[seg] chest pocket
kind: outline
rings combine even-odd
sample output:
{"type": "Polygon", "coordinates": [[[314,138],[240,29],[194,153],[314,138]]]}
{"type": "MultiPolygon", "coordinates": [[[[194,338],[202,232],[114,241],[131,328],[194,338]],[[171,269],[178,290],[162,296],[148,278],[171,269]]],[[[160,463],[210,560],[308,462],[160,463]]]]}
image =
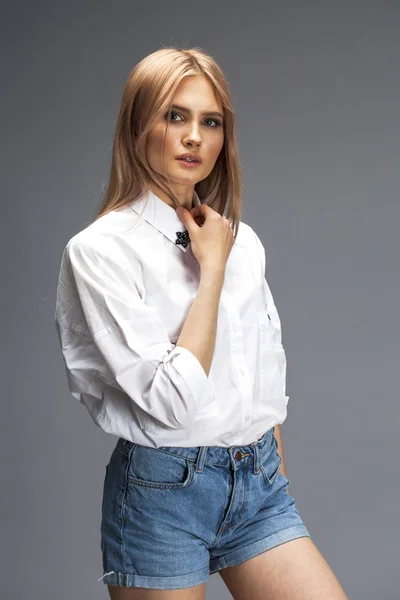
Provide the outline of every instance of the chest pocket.
{"type": "Polygon", "coordinates": [[[277,320],[277,312],[273,310],[270,308],[264,308],[258,312],[257,320],[259,329],[260,340],[260,344],[269,345],[275,345],[282,346],[281,339],[281,332],[279,318],[277,320]]]}
{"type": "Polygon", "coordinates": [[[260,379],[261,397],[261,401],[268,401],[285,397],[286,377],[286,354],[281,342],[281,332],[280,328],[275,321],[271,318],[271,314],[265,309],[258,313],[258,317],[260,361],[259,375],[260,379]]]}

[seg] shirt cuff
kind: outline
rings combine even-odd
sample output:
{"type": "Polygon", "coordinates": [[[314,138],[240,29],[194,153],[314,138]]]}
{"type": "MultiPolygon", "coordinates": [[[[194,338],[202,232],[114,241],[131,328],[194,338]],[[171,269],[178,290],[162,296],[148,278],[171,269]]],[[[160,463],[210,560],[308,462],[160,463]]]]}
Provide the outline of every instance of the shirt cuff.
{"type": "Polygon", "coordinates": [[[215,397],[211,380],[206,374],[200,362],[195,355],[186,348],[182,346],[176,346],[168,355],[168,360],[173,359],[173,365],[182,378],[187,388],[188,392],[194,400],[195,407],[195,411],[192,417],[193,420],[199,412],[203,412],[204,408],[215,401],[215,397]]]}

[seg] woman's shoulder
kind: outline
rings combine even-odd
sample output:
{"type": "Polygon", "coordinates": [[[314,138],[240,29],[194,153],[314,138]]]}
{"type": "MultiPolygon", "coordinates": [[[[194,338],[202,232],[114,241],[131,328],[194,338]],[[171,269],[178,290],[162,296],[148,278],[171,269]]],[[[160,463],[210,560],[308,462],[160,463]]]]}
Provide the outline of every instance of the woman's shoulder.
{"type": "Polygon", "coordinates": [[[120,246],[119,242],[125,232],[129,231],[137,221],[135,213],[123,211],[111,211],[91,222],[71,237],[66,244],[67,248],[85,248],[102,251],[102,249],[120,246]]]}
{"type": "Polygon", "coordinates": [[[236,238],[236,242],[242,245],[245,245],[247,241],[248,242],[252,235],[252,231],[253,231],[250,225],[241,220],[239,223],[238,234],[236,238]]]}

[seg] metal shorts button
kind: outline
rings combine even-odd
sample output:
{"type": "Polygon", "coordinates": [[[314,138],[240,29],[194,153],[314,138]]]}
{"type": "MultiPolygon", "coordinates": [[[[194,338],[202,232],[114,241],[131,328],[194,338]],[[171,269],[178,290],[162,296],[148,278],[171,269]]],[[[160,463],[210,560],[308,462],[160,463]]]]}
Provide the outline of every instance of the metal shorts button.
{"type": "Polygon", "coordinates": [[[241,460],[243,457],[248,456],[249,456],[249,453],[243,453],[239,450],[235,453],[235,457],[237,460],[241,460]]]}

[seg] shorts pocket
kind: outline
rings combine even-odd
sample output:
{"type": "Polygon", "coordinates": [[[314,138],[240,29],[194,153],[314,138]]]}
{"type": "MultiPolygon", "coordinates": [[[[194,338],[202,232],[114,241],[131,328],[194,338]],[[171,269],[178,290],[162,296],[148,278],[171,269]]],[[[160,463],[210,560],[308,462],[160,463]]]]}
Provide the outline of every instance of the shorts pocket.
{"type": "Polygon", "coordinates": [[[136,444],[131,450],[127,476],[129,485],[161,489],[187,488],[192,482],[194,477],[194,463],[186,458],[177,456],[157,449],[136,444]]]}
{"type": "Polygon", "coordinates": [[[104,513],[106,496],[106,485],[109,467],[109,463],[108,463],[105,468],[103,481],[102,500],[102,504],[101,508],[103,514],[104,513]]]}
{"type": "Polygon", "coordinates": [[[260,456],[260,469],[264,478],[265,482],[269,485],[273,484],[280,471],[281,458],[277,451],[277,442],[275,436],[273,436],[271,445],[268,451],[262,456],[260,456]]]}

